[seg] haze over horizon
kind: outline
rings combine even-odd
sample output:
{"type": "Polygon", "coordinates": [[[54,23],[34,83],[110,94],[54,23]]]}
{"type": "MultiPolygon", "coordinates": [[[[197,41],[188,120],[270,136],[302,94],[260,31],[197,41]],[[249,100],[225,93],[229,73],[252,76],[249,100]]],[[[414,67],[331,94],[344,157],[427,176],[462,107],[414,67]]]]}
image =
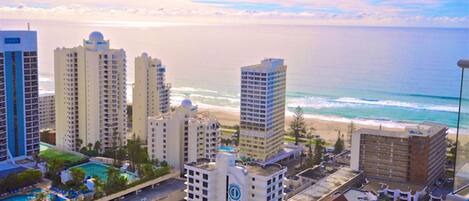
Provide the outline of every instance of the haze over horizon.
{"type": "Polygon", "coordinates": [[[57,20],[87,22],[93,22],[106,26],[166,26],[183,24],[272,24],[311,25],[341,25],[364,26],[405,26],[428,27],[469,27],[469,1],[451,0],[393,0],[389,1],[377,0],[361,0],[335,1],[319,0],[315,1],[301,0],[276,0],[272,1],[260,0],[168,0],[131,2],[123,0],[112,1],[106,0],[97,2],[89,0],[82,1],[78,0],[65,1],[51,0],[14,0],[0,2],[0,20],[57,20]]]}

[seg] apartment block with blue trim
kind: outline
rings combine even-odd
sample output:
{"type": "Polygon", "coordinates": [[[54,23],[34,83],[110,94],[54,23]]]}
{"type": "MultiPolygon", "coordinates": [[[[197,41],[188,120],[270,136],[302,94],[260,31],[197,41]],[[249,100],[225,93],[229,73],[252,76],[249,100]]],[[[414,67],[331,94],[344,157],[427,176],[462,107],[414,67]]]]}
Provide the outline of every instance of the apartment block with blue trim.
{"type": "Polygon", "coordinates": [[[23,158],[26,156],[31,156],[39,152],[39,128],[38,105],[38,72],[37,49],[37,33],[34,31],[0,31],[0,162],[12,159],[23,158]]]}

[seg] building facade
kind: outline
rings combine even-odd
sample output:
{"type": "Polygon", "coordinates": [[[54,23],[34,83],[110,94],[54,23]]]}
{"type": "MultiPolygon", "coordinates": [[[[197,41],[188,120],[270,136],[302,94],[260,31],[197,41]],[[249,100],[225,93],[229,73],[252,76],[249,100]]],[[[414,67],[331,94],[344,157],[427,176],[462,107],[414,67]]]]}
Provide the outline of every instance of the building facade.
{"type": "Polygon", "coordinates": [[[57,146],[63,149],[77,151],[80,147],[100,141],[102,149],[106,149],[112,147],[114,143],[118,146],[126,144],[127,131],[126,76],[126,57],[124,49],[111,49],[109,41],[104,39],[103,35],[99,32],[93,32],[89,35],[89,39],[83,41],[83,46],[68,48],[57,48],[54,52],[55,66],[56,114],[57,146]]]}
{"type": "Polygon", "coordinates": [[[153,116],[157,116],[168,112],[170,108],[170,85],[166,84],[165,77],[166,68],[162,64],[160,60],[155,58],[150,57],[145,53],[135,59],[135,81],[133,89],[132,114],[132,124],[133,134],[140,138],[141,140],[146,141],[147,133],[148,117],[153,116]]]}
{"type": "Polygon", "coordinates": [[[358,171],[363,171],[366,177],[377,179],[385,181],[427,185],[439,178],[445,173],[446,151],[447,146],[446,137],[448,128],[443,125],[432,123],[424,123],[414,127],[408,127],[405,132],[377,130],[375,129],[360,129],[355,132],[352,137],[351,162],[351,169],[358,171]]]}
{"type": "Polygon", "coordinates": [[[286,71],[287,67],[284,63],[283,59],[263,59],[261,63],[256,65],[243,67],[241,69],[241,89],[240,122],[240,142],[239,146],[241,156],[251,158],[260,161],[264,161],[276,155],[282,148],[283,142],[283,138],[285,131],[285,102],[286,80],[286,71]]]}
{"type": "Polygon", "coordinates": [[[44,94],[40,94],[39,97],[39,121],[40,129],[55,129],[55,95],[53,94],[48,93],[44,94]]]}
{"type": "Polygon", "coordinates": [[[182,169],[185,163],[197,161],[197,159],[204,158],[214,160],[219,142],[220,128],[219,124],[217,120],[206,115],[198,114],[197,106],[192,105],[191,101],[186,99],[172,112],[153,117],[148,117],[148,142],[147,146],[148,154],[150,159],[157,159],[160,161],[165,161],[174,168],[182,169]]]}
{"type": "Polygon", "coordinates": [[[218,153],[215,163],[208,160],[201,160],[191,163],[185,165],[185,172],[187,187],[187,192],[186,201],[217,201],[221,200],[234,201],[280,201],[284,199],[283,182],[287,169],[277,164],[272,164],[264,166],[253,164],[241,164],[236,162],[236,158],[233,154],[225,153],[218,153]]]}
{"type": "Polygon", "coordinates": [[[0,162],[9,159],[33,155],[39,152],[39,128],[38,105],[38,72],[37,49],[37,33],[34,31],[0,31],[0,162]]]}

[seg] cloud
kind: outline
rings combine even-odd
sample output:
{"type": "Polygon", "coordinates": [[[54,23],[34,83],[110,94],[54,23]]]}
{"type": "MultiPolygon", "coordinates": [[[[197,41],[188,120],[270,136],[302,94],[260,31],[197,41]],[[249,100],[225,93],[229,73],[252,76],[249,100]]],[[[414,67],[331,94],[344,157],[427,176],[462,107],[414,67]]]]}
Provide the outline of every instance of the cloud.
{"type": "Polygon", "coordinates": [[[83,21],[96,21],[113,22],[108,24],[115,24],[120,21],[125,21],[126,25],[141,26],[149,26],[156,21],[164,25],[173,25],[178,23],[189,24],[251,23],[284,24],[320,24],[343,25],[371,25],[394,26],[442,26],[469,27],[469,17],[467,13],[457,16],[438,15],[438,11],[430,12],[432,10],[446,8],[444,4],[452,0],[376,0],[372,1],[358,0],[339,0],[335,1],[325,0],[200,0],[193,1],[181,0],[139,1],[115,0],[102,0],[98,2],[91,0],[70,0],[65,2],[58,0],[28,0],[22,1],[15,0],[7,2],[0,3],[0,19],[37,19],[83,21]],[[132,21],[140,21],[140,23],[132,24],[132,21]]]}

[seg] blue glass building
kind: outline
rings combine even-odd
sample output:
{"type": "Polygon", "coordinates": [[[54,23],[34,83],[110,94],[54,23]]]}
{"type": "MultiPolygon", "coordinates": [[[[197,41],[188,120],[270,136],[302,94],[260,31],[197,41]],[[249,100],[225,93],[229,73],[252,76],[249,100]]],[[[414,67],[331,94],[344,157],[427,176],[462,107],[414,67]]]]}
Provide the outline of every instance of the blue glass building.
{"type": "Polygon", "coordinates": [[[37,51],[37,33],[34,31],[0,31],[0,162],[8,159],[34,155],[39,152],[39,129],[38,106],[38,74],[37,51]]]}

